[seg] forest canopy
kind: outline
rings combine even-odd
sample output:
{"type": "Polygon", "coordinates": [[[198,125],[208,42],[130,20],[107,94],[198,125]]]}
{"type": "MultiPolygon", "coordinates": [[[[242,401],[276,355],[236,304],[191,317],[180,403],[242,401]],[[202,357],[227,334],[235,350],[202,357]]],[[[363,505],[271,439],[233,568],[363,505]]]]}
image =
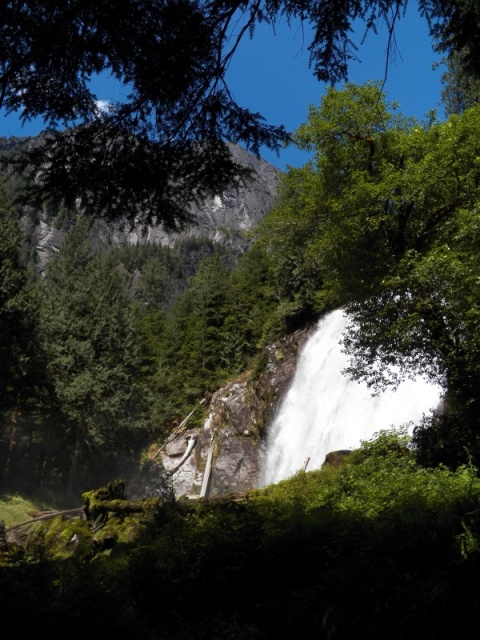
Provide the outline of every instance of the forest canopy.
{"type": "Polygon", "coordinates": [[[387,101],[378,84],[359,85],[346,84],[342,91],[330,87],[318,107],[310,107],[308,121],[293,134],[297,145],[312,152],[314,158],[302,168],[292,169],[284,179],[281,194],[271,214],[261,224],[259,239],[271,256],[272,269],[295,310],[307,307],[317,311],[344,306],[352,322],[342,344],[352,360],[347,372],[355,379],[363,379],[376,391],[418,372],[445,388],[444,414],[436,416],[433,427],[418,434],[430,459],[453,465],[480,457],[479,424],[480,409],[479,288],[479,148],[480,106],[475,106],[445,121],[408,119],[396,113],[396,105],[387,101]]]}
{"type": "Polygon", "coordinates": [[[4,257],[0,271],[3,383],[0,402],[6,425],[1,448],[6,478],[12,473],[14,457],[20,468],[28,458],[29,468],[39,476],[51,467],[59,481],[87,478],[100,460],[115,465],[137,459],[148,440],[162,440],[195,405],[235,376],[247,372],[254,380],[265,364],[265,346],[331,310],[344,307],[353,321],[343,343],[351,359],[348,374],[378,390],[421,372],[445,390],[443,411],[425,420],[415,431],[419,457],[428,465],[445,464],[453,468],[480,457],[480,348],[478,227],[480,106],[473,107],[440,123],[432,116],[424,121],[402,116],[375,82],[359,86],[347,83],[342,89],[330,88],[293,137],[297,145],[312,152],[312,161],[285,174],[274,207],[255,230],[250,248],[236,261],[213,244],[189,243],[175,250],[153,246],[132,246],[97,255],[89,239],[91,220],[68,210],[49,221],[62,219],[68,232],[62,248],[52,256],[42,278],[31,278],[24,263],[22,239],[15,209],[4,199],[0,211],[0,252],[4,257]],[[31,457],[19,455],[25,448],[31,457]]]}
{"type": "MultiPolygon", "coordinates": [[[[188,220],[188,203],[231,183],[248,177],[245,171],[233,161],[224,142],[240,143],[257,155],[262,145],[277,150],[290,140],[290,133],[280,124],[267,123],[261,115],[237,103],[229,89],[225,74],[241,39],[253,36],[260,21],[273,25],[280,19],[297,20],[313,29],[313,39],[309,45],[310,65],[319,81],[335,84],[348,78],[348,62],[354,58],[361,43],[352,41],[352,23],[363,23],[366,31],[375,31],[381,22],[386,23],[391,35],[407,8],[408,0],[369,0],[350,2],[256,0],[252,2],[214,0],[123,0],[114,6],[105,0],[21,2],[15,0],[2,3],[2,21],[0,27],[0,108],[8,113],[17,112],[24,121],[43,116],[46,131],[16,159],[16,166],[34,176],[28,197],[90,208],[106,218],[161,222],[173,228],[188,220]],[[109,73],[125,87],[125,99],[101,110],[89,84],[92,75],[109,73]]],[[[475,1],[419,0],[418,11],[427,20],[435,47],[447,56],[457,53],[468,72],[477,77],[480,71],[479,54],[475,46],[479,9],[475,1]]]]}

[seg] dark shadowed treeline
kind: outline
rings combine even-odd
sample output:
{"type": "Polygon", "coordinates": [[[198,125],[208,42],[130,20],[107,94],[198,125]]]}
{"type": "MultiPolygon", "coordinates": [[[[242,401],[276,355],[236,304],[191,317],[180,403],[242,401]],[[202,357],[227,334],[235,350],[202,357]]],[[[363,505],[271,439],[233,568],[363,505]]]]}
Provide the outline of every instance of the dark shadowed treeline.
{"type": "MultiPolygon", "coordinates": [[[[52,637],[83,638],[87,632],[119,638],[160,639],[244,638],[251,640],[273,640],[280,637],[314,637],[345,640],[361,632],[372,638],[402,640],[408,637],[473,639],[480,617],[477,582],[479,566],[479,482],[474,468],[462,467],[453,472],[445,468],[427,469],[419,466],[402,433],[382,432],[355,452],[339,467],[306,473],[302,471],[285,482],[240,496],[207,501],[154,501],[130,504],[125,499],[106,504],[102,529],[84,520],[49,520],[30,525],[23,547],[0,551],[0,584],[2,595],[2,620],[5,625],[21,624],[24,632],[47,633],[52,637]]],[[[95,503],[97,516],[101,505],[88,494],[90,509],[95,503]]]]}

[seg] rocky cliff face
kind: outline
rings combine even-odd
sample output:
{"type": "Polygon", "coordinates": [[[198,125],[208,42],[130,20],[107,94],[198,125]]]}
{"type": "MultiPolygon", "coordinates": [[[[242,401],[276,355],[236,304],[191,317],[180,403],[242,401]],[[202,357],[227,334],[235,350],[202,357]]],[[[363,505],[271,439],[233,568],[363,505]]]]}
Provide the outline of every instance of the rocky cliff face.
{"type": "Polygon", "coordinates": [[[140,495],[157,495],[161,490],[161,479],[167,474],[171,479],[176,497],[185,496],[192,498],[221,496],[228,493],[243,492],[256,487],[259,481],[262,459],[262,448],[270,420],[288,389],[296,369],[297,356],[315,328],[311,327],[296,332],[266,348],[267,366],[256,380],[245,374],[233,380],[214,394],[210,402],[206,418],[200,429],[184,429],[157,451],[145,466],[140,484],[133,491],[140,495]]]}
{"type": "MultiPolygon", "coordinates": [[[[101,222],[95,224],[92,234],[92,243],[100,250],[109,250],[127,245],[155,244],[172,248],[178,240],[193,237],[200,237],[221,243],[229,247],[235,252],[242,252],[249,245],[244,233],[253,229],[269,210],[272,205],[279,183],[281,171],[269,163],[252,155],[237,145],[230,145],[231,152],[238,163],[251,169],[253,176],[252,181],[240,189],[229,188],[207,200],[202,205],[192,204],[190,208],[195,221],[180,232],[167,232],[162,225],[152,226],[147,228],[137,227],[130,230],[122,230],[119,225],[107,225],[101,222]]],[[[59,250],[65,231],[54,226],[45,212],[39,211],[30,211],[23,219],[24,228],[34,248],[33,257],[38,273],[42,272],[46,264],[54,252],[59,250]]]]}

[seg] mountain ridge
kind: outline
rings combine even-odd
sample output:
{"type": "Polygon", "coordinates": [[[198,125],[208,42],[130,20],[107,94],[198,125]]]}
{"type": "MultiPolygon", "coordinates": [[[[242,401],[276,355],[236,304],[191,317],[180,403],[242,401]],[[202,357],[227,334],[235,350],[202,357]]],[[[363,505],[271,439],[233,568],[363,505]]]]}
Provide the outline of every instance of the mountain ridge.
{"type": "MultiPolygon", "coordinates": [[[[102,252],[126,246],[151,244],[166,247],[173,248],[177,242],[192,238],[199,238],[224,245],[235,255],[241,255],[250,245],[248,235],[269,211],[275,199],[281,177],[282,171],[266,161],[251,154],[238,145],[230,144],[231,152],[236,162],[250,169],[252,173],[252,180],[240,187],[228,187],[200,204],[190,203],[190,211],[193,221],[179,231],[167,231],[162,224],[145,227],[138,225],[128,229],[122,227],[121,223],[111,224],[96,219],[91,232],[92,242],[96,249],[102,252]]],[[[24,207],[21,219],[25,234],[29,239],[30,247],[30,259],[34,262],[36,271],[41,274],[52,255],[59,250],[65,233],[65,222],[60,222],[47,210],[35,210],[30,207],[24,207]]]]}

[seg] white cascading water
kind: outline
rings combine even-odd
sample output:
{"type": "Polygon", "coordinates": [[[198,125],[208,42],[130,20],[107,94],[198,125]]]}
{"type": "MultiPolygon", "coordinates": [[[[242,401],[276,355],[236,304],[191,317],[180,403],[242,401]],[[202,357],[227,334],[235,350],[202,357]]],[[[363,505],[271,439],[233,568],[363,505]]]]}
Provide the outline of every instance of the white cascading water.
{"type": "Polygon", "coordinates": [[[316,331],[305,345],[300,355],[292,384],[269,427],[263,455],[260,486],[273,484],[289,477],[304,467],[308,459],[308,470],[320,469],[328,452],[345,449],[350,450],[369,440],[379,431],[406,425],[409,434],[422,417],[437,407],[441,398],[442,389],[420,377],[402,382],[395,391],[389,390],[374,396],[366,384],[350,380],[341,372],[348,365],[348,358],[342,351],[339,342],[348,322],[342,310],[337,310],[325,316],[319,323],[316,331]]]}

